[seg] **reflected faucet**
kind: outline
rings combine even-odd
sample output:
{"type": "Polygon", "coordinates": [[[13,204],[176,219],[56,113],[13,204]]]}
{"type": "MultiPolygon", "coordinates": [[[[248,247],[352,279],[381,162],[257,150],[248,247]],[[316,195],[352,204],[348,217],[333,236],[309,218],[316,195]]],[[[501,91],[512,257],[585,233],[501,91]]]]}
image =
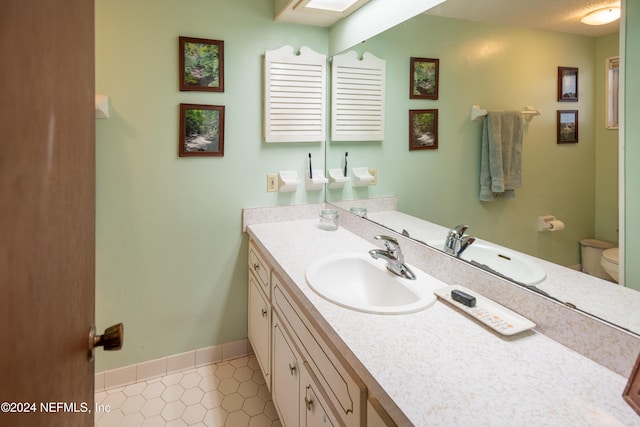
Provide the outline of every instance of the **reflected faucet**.
{"type": "Polygon", "coordinates": [[[401,277],[413,280],[417,279],[415,275],[411,270],[404,262],[404,258],[398,241],[393,237],[382,235],[378,235],[374,237],[377,240],[382,240],[387,250],[377,249],[373,249],[368,252],[375,259],[382,258],[387,260],[386,268],[391,272],[401,277]]]}
{"type": "Polygon", "coordinates": [[[449,254],[453,255],[457,257],[461,255],[475,240],[475,238],[470,236],[464,236],[464,234],[468,228],[468,225],[458,225],[452,229],[448,232],[447,237],[445,241],[444,251],[449,254]]]}

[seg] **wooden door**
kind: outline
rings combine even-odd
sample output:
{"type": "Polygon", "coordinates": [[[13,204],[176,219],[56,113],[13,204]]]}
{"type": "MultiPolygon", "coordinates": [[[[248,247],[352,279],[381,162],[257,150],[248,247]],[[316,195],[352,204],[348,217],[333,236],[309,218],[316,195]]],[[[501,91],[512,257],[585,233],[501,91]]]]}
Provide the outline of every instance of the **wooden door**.
{"type": "Polygon", "coordinates": [[[0,9],[0,403],[5,402],[0,413],[0,426],[89,426],[93,424],[94,366],[87,358],[89,328],[94,320],[95,205],[94,0],[3,0],[0,9]],[[6,413],[12,410],[25,413],[6,413]]]}

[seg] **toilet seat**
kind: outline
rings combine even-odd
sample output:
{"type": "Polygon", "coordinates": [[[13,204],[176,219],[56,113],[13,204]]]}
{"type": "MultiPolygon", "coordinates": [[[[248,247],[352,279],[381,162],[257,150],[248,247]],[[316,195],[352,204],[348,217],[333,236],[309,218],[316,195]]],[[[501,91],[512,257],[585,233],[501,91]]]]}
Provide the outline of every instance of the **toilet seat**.
{"type": "Polygon", "coordinates": [[[617,283],[619,283],[619,248],[611,248],[603,251],[600,262],[601,266],[606,273],[610,275],[613,280],[617,283]]]}
{"type": "Polygon", "coordinates": [[[613,248],[605,250],[602,254],[602,257],[605,261],[617,265],[615,266],[619,265],[619,248],[613,248]]]}

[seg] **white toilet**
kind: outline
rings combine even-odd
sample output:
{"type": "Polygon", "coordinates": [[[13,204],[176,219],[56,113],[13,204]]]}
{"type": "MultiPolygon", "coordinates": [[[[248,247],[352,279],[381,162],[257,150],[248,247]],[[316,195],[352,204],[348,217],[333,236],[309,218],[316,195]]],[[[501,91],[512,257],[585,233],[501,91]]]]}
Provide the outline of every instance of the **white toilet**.
{"type": "Polygon", "coordinates": [[[619,282],[619,248],[615,247],[603,251],[600,261],[600,264],[603,270],[617,283],[619,282]]]}
{"type": "Polygon", "coordinates": [[[617,249],[615,243],[594,239],[580,239],[581,253],[581,263],[582,271],[588,274],[605,280],[612,281],[612,276],[606,272],[602,265],[603,253],[613,249],[617,249]]]}

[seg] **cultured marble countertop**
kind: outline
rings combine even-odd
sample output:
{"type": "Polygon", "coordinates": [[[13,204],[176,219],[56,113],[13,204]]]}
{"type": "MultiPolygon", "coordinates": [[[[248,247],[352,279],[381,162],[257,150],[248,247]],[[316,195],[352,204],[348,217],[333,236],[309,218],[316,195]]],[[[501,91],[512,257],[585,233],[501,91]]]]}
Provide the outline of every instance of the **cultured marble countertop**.
{"type": "Polygon", "coordinates": [[[640,426],[640,418],[622,398],[627,379],[537,332],[529,331],[510,337],[499,335],[440,300],[426,310],[406,315],[378,315],[359,312],[340,307],[320,297],[305,283],[305,269],[313,260],[326,255],[354,251],[364,253],[375,246],[343,228],[333,231],[325,231],[318,228],[316,219],[295,221],[249,225],[248,232],[277,262],[285,275],[284,280],[294,282],[294,293],[339,348],[347,347],[344,356],[374,394],[385,393],[379,399],[391,414],[401,411],[400,423],[420,426],[640,426]],[[392,400],[392,408],[384,402],[392,400]]]}
{"type": "MultiPolygon", "coordinates": [[[[547,273],[546,279],[534,286],[563,302],[569,302],[581,310],[638,334],[640,329],[640,292],[569,268],[561,266],[533,256],[507,248],[510,251],[541,266],[547,273]]],[[[449,229],[411,216],[398,211],[381,211],[368,213],[369,219],[399,232],[405,229],[409,232],[411,237],[427,243],[434,240],[441,239],[448,233],[449,229]]],[[[500,247],[500,246],[478,238],[478,242],[483,242],[500,247]]]]}

